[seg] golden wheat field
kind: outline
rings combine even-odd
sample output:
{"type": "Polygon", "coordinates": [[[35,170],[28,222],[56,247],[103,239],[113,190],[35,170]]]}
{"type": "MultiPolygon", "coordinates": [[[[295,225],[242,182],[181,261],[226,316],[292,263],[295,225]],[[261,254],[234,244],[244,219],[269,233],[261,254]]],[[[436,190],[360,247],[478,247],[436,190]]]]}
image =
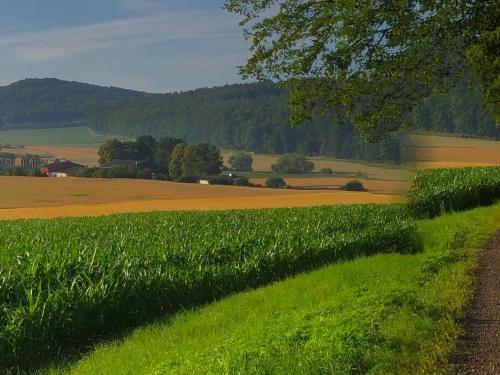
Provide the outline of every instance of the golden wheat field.
{"type": "MultiPolygon", "coordinates": [[[[495,141],[426,135],[413,135],[412,139],[414,146],[415,162],[406,167],[392,167],[387,165],[316,157],[312,158],[317,170],[328,167],[339,173],[361,174],[358,178],[369,191],[365,192],[347,192],[334,190],[353,178],[333,176],[285,176],[286,183],[300,189],[310,188],[315,190],[280,190],[226,186],[213,186],[142,180],[106,179],[0,177],[0,219],[101,215],[115,213],[166,210],[204,210],[309,206],[325,204],[358,203],[387,203],[399,201],[408,188],[416,168],[459,167],[469,165],[483,165],[500,164],[500,143],[495,141]]],[[[90,147],[70,147],[37,145],[15,151],[19,153],[31,153],[67,159],[87,165],[95,165],[97,161],[97,149],[90,147]]],[[[255,171],[269,171],[278,158],[274,155],[253,154],[255,171]]],[[[264,184],[265,177],[252,179],[253,183],[264,184]]],[[[233,151],[226,150],[222,153],[226,161],[233,151]]]]}
{"type": "Polygon", "coordinates": [[[418,168],[431,168],[452,167],[475,166],[496,165],[500,164],[500,142],[490,140],[467,138],[450,137],[431,135],[416,135],[412,137],[412,142],[414,146],[414,166],[418,168]]]}
{"type": "Polygon", "coordinates": [[[262,208],[293,207],[348,203],[391,203],[401,200],[398,196],[383,194],[373,194],[369,192],[314,191],[281,190],[225,186],[214,186],[194,184],[184,184],[160,181],[115,179],[117,180],[66,178],[61,179],[53,178],[0,177],[0,219],[41,218],[76,216],[92,216],[116,213],[170,210],[208,210],[262,208]]]}
{"type": "Polygon", "coordinates": [[[18,155],[27,154],[33,154],[43,157],[65,159],[87,166],[94,166],[98,164],[97,148],[70,147],[35,145],[33,146],[26,146],[21,149],[16,149],[6,150],[18,155]]]}
{"type": "MultiPolygon", "coordinates": [[[[285,177],[286,183],[294,188],[300,188],[305,189],[309,188],[314,189],[336,189],[350,181],[354,178],[347,177],[285,177]]],[[[373,193],[382,194],[404,194],[409,188],[410,180],[383,180],[359,178],[355,178],[356,180],[360,181],[367,190],[373,193]]],[[[264,185],[266,178],[252,178],[251,181],[256,184],[264,185]]]]}

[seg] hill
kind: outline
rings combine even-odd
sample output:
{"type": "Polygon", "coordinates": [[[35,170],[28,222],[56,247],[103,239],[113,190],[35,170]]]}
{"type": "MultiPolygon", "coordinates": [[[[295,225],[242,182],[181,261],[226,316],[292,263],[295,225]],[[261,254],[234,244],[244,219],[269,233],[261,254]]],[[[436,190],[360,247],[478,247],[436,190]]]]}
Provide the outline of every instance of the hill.
{"type": "MultiPolygon", "coordinates": [[[[376,145],[370,145],[363,142],[352,125],[348,123],[333,127],[331,115],[320,118],[293,129],[288,123],[287,93],[276,84],[269,82],[230,85],[169,94],[149,94],[115,88],[107,88],[74,82],[68,82],[51,79],[29,79],[0,88],[0,130],[24,127],[58,127],[85,123],[93,130],[101,134],[117,134],[128,136],[150,134],[156,137],[168,136],[182,138],[191,143],[209,142],[223,148],[238,149],[274,154],[296,152],[311,155],[327,155],[332,157],[394,163],[398,164],[406,160],[407,133],[398,133],[376,145]]],[[[479,136],[500,139],[500,132],[495,126],[492,115],[481,109],[479,92],[468,90],[465,77],[451,93],[430,98],[414,111],[413,120],[413,129],[458,134],[468,136],[479,136]]]]}
{"type": "Polygon", "coordinates": [[[96,103],[118,103],[128,99],[146,96],[146,94],[130,90],[112,87],[104,87],[76,82],[71,82],[50,78],[44,79],[27,79],[13,83],[7,86],[0,87],[0,130],[27,128],[44,128],[72,126],[84,123],[85,119],[86,108],[96,103]]]}

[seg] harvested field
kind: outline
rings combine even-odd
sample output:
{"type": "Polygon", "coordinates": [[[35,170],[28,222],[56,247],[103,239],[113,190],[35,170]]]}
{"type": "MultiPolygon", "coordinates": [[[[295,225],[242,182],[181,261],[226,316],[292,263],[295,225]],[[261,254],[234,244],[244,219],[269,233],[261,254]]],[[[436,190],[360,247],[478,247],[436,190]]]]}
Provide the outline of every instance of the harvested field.
{"type": "Polygon", "coordinates": [[[97,148],[77,147],[47,146],[26,146],[25,148],[19,149],[3,149],[18,155],[27,154],[34,154],[46,157],[64,159],[70,160],[74,162],[89,166],[94,166],[98,164],[97,148]]]}
{"type": "MultiPolygon", "coordinates": [[[[315,170],[318,171],[322,168],[332,168],[333,171],[343,173],[360,173],[365,175],[369,178],[387,180],[408,180],[413,177],[413,172],[401,167],[394,167],[379,163],[367,163],[356,161],[336,159],[321,157],[310,157],[309,159],[313,161],[315,165],[315,170]]],[[[254,171],[271,171],[271,165],[275,163],[280,155],[256,154],[251,154],[254,160],[253,165],[254,171]]],[[[230,151],[226,150],[222,153],[226,161],[236,151],[230,151]]]]}
{"type": "Polygon", "coordinates": [[[489,140],[465,138],[437,136],[431,135],[414,135],[411,140],[415,146],[414,155],[415,162],[414,163],[417,168],[431,168],[452,167],[479,166],[496,165],[500,164],[500,142],[489,140]]]}
{"type": "Polygon", "coordinates": [[[117,180],[67,178],[63,179],[47,178],[12,177],[0,177],[0,219],[65,217],[72,216],[95,216],[115,213],[172,210],[207,210],[256,208],[301,207],[328,204],[373,203],[390,203],[399,201],[401,197],[385,194],[374,194],[367,192],[345,192],[341,191],[327,192],[323,191],[307,192],[295,190],[280,190],[224,186],[210,186],[194,184],[184,184],[160,181],[115,179],[117,180]]]}
{"type": "MultiPolygon", "coordinates": [[[[354,178],[325,177],[312,177],[308,178],[296,177],[286,177],[285,182],[293,187],[302,188],[325,189],[336,189],[350,181],[354,178]]],[[[410,180],[381,180],[369,179],[355,178],[356,180],[360,181],[367,190],[373,193],[382,194],[404,194],[409,188],[410,184],[410,180]]],[[[250,180],[256,184],[260,184],[264,185],[266,178],[254,178],[250,180]]]]}

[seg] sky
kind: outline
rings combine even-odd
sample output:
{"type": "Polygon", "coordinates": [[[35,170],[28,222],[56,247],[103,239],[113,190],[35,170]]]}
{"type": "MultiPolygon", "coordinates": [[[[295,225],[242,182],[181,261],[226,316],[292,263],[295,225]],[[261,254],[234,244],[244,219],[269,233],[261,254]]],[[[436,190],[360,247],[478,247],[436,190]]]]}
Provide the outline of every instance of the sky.
{"type": "Polygon", "coordinates": [[[243,38],[237,16],[222,9],[224,0],[0,0],[0,87],[25,78],[43,78],[48,77],[92,83],[107,86],[123,87],[151,92],[171,92],[241,82],[237,66],[243,65],[248,55],[248,42],[243,38]]]}

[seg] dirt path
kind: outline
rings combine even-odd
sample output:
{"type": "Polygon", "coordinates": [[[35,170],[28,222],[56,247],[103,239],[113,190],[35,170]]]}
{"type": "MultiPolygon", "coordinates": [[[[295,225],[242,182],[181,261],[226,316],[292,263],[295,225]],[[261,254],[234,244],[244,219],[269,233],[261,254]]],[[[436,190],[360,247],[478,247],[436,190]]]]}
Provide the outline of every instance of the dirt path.
{"type": "Polygon", "coordinates": [[[500,374],[500,230],[497,231],[495,236],[481,253],[474,286],[474,295],[472,303],[465,316],[465,334],[461,341],[461,352],[458,359],[459,374],[479,374],[483,375],[500,374]]]}

